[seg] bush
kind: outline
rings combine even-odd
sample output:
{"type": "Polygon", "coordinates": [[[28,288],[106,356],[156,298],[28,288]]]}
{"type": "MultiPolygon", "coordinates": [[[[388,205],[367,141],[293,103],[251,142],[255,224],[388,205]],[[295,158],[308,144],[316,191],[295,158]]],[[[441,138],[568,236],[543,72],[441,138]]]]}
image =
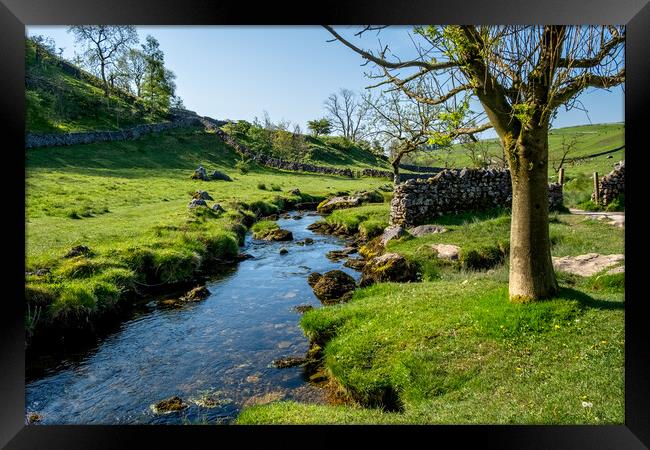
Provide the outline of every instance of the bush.
{"type": "Polygon", "coordinates": [[[266,190],[266,185],[263,183],[259,182],[258,184],[257,182],[257,188],[261,190],[266,190]]]}
{"type": "Polygon", "coordinates": [[[240,160],[235,164],[235,168],[239,171],[239,173],[243,175],[247,174],[250,170],[250,166],[249,162],[244,160],[240,160]]]}

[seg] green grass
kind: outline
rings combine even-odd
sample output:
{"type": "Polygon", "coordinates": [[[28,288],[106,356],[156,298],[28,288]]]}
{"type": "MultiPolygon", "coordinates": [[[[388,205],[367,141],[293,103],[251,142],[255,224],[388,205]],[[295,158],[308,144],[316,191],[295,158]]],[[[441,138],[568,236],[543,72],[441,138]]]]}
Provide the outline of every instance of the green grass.
{"type": "Polygon", "coordinates": [[[111,95],[105,98],[100,79],[86,73],[83,78],[77,78],[65,72],[57,64],[58,58],[52,55],[46,55],[37,63],[35,57],[35,45],[26,39],[26,74],[29,82],[26,88],[26,131],[32,133],[62,133],[67,132],[121,129],[144,123],[159,122],[165,119],[165,112],[146,113],[135,97],[124,95],[111,95]]]}
{"type": "Polygon", "coordinates": [[[575,289],[563,288],[555,299],[526,305],[511,304],[507,299],[507,284],[490,274],[462,274],[446,281],[403,284],[379,284],[356,292],[350,303],[309,311],[300,322],[309,337],[318,342],[327,342],[324,352],[325,368],[345,392],[362,405],[376,407],[370,410],[347,407],[316,406],[285,402],[244,410],[238,423],[337,423],[558,424],[563,423],[622,424],[624,417],[624,323],[622,290],[607,294],[588,290],[585,282],[575,289]],[[388,399],[396,413],[382,412],[380,408],[388,399]],[[592,402],[593,408],[582,407],[582,401],[592,402]]]}
{"type": "MultiPolygon", "coordinates": [[[[307,151],[302,157],[301,162],[330,167],[342,167],[357,170],[368,168],[376,168],[384,170],[389,170],[388,162],[372,153],[369,149],[360,144],[354,143],[340,136],[316,136],[304,135],[307,151]]],[[[252,127],[247,133],[237,132],[235,126],[227,126],[223,128],[242,144],[254,151],[263,153],[275,157],[286,159],[284,155],[276,153],[272,146],[264,140],[262,133],[252,127]]]]}
{"type": "MultiPolygon", "coordinates": [[[[425,281],[417,283],[382,283],[358,290],[348,303],[316,309],[304,314],[300,323],[310,341],[324,348],[323,367],[338,387],[352,402],[348,406],[310,405],[293,402],[279,402],[243,410],[236,423],[247,424],[265,423],[334,424],[364,423],[455,424],[473,423],[486,424],[622,424],[624,417],[624,274],[608,275],[601,273],[586,278],[557,272],[561,292],[550,300],[521,305],[508,302],[508,267],[507,252],[510,224],[508,210],[497,209],[478,213],[449,214],[435,221],[450,231],[418,238],[409,237],[389,242],[387,250],[398,252],[420,265],[425,281]],[[449,243],[461,246],[461,264],[451,265],[437,260],[426,248],[432,243],[449,243]],[[484,254],[501,253],[502,259],[488,270],[474,270],[462,262],[474,251],[484,254]]],[[[590,252],[623,253],[625,231],[608,224],[576,215],[553,213],[550,218],[550,234],[554,256],[576,255],[590,252]]],[[[342,209],[336,223],[355,225],[363,214],[363,208],[342,209]]],[[[374,213],[379,214],[389,205],[376,205],[374,213]]]]}
{"type": "MultiPolygon", "coordinates": [[[[434,279],[441,276],[441,270],[449,267],[450,263],[436,259],[434,252],[430,248],[431,244],[452,244],[460,247],[459,266],[465,269],[488,269],[507,261],[509,252],[510,226],[509,210],[498,209],[479,213],[466,213],[445,215],[437,219],[434,223],[445,226],[448,231],[444,233],[433,234],[418,238],[408,237],[388,243],[387,250],[402,254],[420,267],[424,279],[434,279]]],[[[624,230],[603,222],[582,216],[554,212],[550,217],[549,232],[552,246],[551,250],[552,256],[564,256],[594,253],[610,254],[623,252],[624,244],[624,230]]]]}
{"type": "Polygon", "coordinates": [[[215,262],[234,258],[247,228],[259,217],[277,212],[291,202],[320,200],[338,191],[378,187],[383,180],[356,179],[272,170],[252,164],[244,176],[234,169],[239,156],[215,136],[197,127],[150,135],[137,140],[28,150],[26,156],[26,271],[51,268],[51,276],[27,277],[29,303],[35,305],[42,299],[39,326],[95,316],[114,305],[114,292],[104,290],[106,283],[126,295],[135,283],[154,284],[183,282],[215,262]],[[205,190],[227,210],[220,214],[207,209],[188,210],[187,205],[196,189],[205,190]],[[190,180],[190,175],[198,165],[228,173],[234,182],[190,180]],[[92,256],[71,260],[62,257],[74,245],[87,245],[94,251],[92,256]],[[270,191],[257,189],[260,182],[273,187],[270,191]],[[301,192],[300,196],[291,195],[289,191],[297,187],[301,192]]]}
{"type": "Polygon", "coordinates": [[[385,203],[379,204],[370,204],[359,207],[335,210],[325,218],[327,222],[340,228],[346,233],[351,234],[358,232],[365,237],[370,238],[374,237],[381,233],[388,224],[389,216],[389,205],[385,203]]]}

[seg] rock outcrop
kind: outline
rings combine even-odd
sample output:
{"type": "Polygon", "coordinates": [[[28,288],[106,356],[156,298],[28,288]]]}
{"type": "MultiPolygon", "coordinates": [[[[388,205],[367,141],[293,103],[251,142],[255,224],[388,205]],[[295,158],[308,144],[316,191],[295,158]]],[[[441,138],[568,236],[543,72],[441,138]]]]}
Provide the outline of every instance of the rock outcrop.
{"type": "Polygon", "coordinates": [[[364,287],[377,282],[408,282],[417,280],[417,268],[407,261],[403,256],[396,253],[386,253],[368,261],[363,268],[360,286],[364,287]]]}

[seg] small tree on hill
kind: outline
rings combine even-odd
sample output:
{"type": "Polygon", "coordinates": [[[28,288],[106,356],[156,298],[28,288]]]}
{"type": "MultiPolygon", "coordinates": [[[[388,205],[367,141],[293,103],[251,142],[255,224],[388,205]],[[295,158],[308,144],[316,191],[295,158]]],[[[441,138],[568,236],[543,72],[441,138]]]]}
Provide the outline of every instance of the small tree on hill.
{"type": "Polygon", "coordinates": [[[83,56],[86,63],[91,70],[98,72],[103,82],[104,88],[104,96],[109,97],[109,83],[107,76],[110,68],[123,53],[128,50],[129,46],[138,42],[138,38],[135,26],[87,25],[70,26],[67,32],[72,32],[76,43],[79,43],[85,46],[83,56]]]}
{"type": "Polygon", "coordinates": [[[164,67],[164,54],[160,48],[158,41],[153,36],[147,35],[145,44],[142,47],[142,51],[146,65],[142,81],[141,95],[145,105],[151,112],[158,111],[167,111],[170,106],[170,102],[175,93],[174,73],[164,67]]]}
{"type": "Polygon", "coordinates": [[[331,133],[332,127],[330,121],[326,118],[322,118],[314,120],[307,122],[308,127],[316,137],[320,135],[327,135],[331,133]]]}

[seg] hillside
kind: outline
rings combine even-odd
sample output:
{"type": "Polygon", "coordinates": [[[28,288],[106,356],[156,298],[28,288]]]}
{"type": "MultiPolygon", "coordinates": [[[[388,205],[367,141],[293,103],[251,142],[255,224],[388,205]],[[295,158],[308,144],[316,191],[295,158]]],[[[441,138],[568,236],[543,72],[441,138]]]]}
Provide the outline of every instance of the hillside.
{"type": "Polygon", "coordinates": [[[30,133],[60,133],[82,131],[115,130],[144,123],[159,122],[167,116],[164,112],[147,113],[137,98],[128,93],[114,89],[108,99],[103,95],[101,80],[50,53],[41,47],[39,51],[40,57],[36,59],[36,44],[26,38],[26,55],[25,60],[26,82],[26,130],[30,133]]]}

